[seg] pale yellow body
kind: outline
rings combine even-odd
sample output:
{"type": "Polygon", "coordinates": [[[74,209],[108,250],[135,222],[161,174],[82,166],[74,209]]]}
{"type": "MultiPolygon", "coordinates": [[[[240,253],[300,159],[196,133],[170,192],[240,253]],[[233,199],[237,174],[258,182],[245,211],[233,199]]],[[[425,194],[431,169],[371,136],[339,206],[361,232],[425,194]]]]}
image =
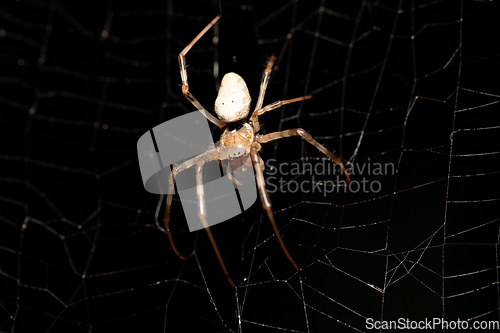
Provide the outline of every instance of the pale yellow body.
{"type": "Polygon", "coordinates": [[[224,75],[217,98],[215,102],[215,111],[221,121],[225,123],[232,123],[243,119],[247,117],[250,110],[251,98],[246,84],[243,78],[238,74],[230,72],[224,75]]]}
{"type": "Polygon", "coordinates": [[[174,191],[175,175],[182,171],[194,166],[196,167],[196,175],[198,203],[198,215],[206,230],[225,276],[232,287],[236,287],[231,278],[220,253],[210,228],[207,223],[203,181],[203,167],[205,163],[218,159],[221,161],[228,160],[228,176],[235,184],[239,185],[246,180],[233,175],[241,169],[253,166],[255,170],[255,177],[261,200],[282,250],[297,271],[300,272],[300,268],[293,260],[282,239],[273,214],[270,200],[266,190],[265,181],[263,173],[264,163],[258,154],[262,143],[293,136],[300,136],[326,155],[335,163],[340,164],[349,182],[349,176],[341,160],[300,128],[259,135],[260,126],[258,116],[287,104],[309,99],[313,96],[306,96],[275,102],[262,108],[264,98],[272,68],[276,60],[274,56],[270,57],[262,78],[258,99],[251,117],[247,119],[250,110],[251,98],[246,84],[242,77],[235,73],[228,73],[223,77],[218,95],[215,104],[215,110],[217,117],[208,112],[204,108],[192,94],[189,89],[185,59],[186,54],[197,41],[220,19],[218,15],[187,45],[179,55],[179,63],[183,94],[208,120],[223,130],[222,138],[215,144],[217,149],[212,149],[184,162],[173,169],[169,179],[169,193],[167,197],[164,221],[166,231],[173,249],[180,259],[187,260],[176,248],[169,226],[170,218],[170,208],[172,204],[172,195],[174,191]]]}
{"type": "Polygon", "coordinates": [[[240,128],[231,130],[227,128],[224,131],[219,142],[219,146],[217,148],[219,156],[219,160],[231,159],[235,159],[250,154],[251,146],[254,140],[254,131],[252,127],[249,123],[244,123],[240,128]]]}

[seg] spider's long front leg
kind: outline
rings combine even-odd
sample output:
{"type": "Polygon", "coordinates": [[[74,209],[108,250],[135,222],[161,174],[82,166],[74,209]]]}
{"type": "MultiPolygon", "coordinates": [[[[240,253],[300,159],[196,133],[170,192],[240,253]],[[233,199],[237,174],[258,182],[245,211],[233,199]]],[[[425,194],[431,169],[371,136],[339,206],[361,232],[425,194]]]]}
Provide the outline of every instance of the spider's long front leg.
{"type": "Polygon", "coordinates": [[[263,108],[256,109],[252,114],[251,119],[252,124],[254,128],[255,133],[257,133],[260,129],[259,120],[258,122],[258,117],[269,111],[273,110],[287,104],[289,104],[300,101],[313,98],[311,97],[313,96],[302,96],[304,97],[300,97],[292,99],[280,101],[277,101],[268,105],[263,108]]]}
{"type": "Polygon", "coordinates": [[[351,181],[346,169],[343,163],[339,157],[335,155],[331,152],[325,147],[319,143],[308,133],[304,130],[300,128],[295,128],[297,129],[293,129],[262,135],[257,136],[256,139],[259,143],[264,143],[275,140],[288,137],[296,136],[300,136],[330,158],[336,164],[340,165],[349,182],[351,181]]]}
{"type": "Polygon", "coordinates": [[[275,221],[269,196],[266,190],[262,167],[262,163],[260,162],[260,158],[258,152],[260,149],[260,143],[253,143],[251,150],[251,156],[253,165],[256,172],[256,176],[257,184],[259,191],[263,207],[265,209],[277,239],[283,251],[296,270],[300,273],[300,269],[293,259],[286,246],[281,236],[278,228],[275,221]]]}
{"type": "Polygon", "coordinates": [[[218,157],[216,149],[212,149],[195,157],[184,162],[174,167],[169,177],[169,188],[166,200],[166,205],[164,218],[163,220],[168,237],[172,248],[178,257],[182,260],[187,260],[179,251],[176,246],[169,226],[170,220],[170,211],[172,203],[173,193],[174,195],[175,178],[177,174],[195,165],[198,161],[202,160],[207,161],[215,159],[218,157]]]}
{"type": "MultiPolygon", "coordinates": [[[[269,82],[272,69],[276,60],[276,56],[272,55],[269,60],[266,67],[261,80],[260,90],[258,98],[254,112],[258,110],[262,107],[265,94],[269,82]]],[[[251,118],[255,132],[258,132],[260,128],[260,125],[257,117],[252,114],[251,118]]]]}
{"type": "Polygon", "coordinates": [[[272,70],[273,67],[276,60],[276,56],[272,55],[269,60],[267,64],[261,81],[260,90],[258,98],[255,109],[256,110],[260,109],[262,107],[265,94],[269,81],[272,70]]]}
{"type": "Polygon", "coordinates": [[[202,159],[197,162],[196,167],[196,180],[197,188],[198,210],[198,215],[205,229],[218,259],[221,267],[228,281],[233,288],[236,288],[228,272],[219,250],[217,244],[209,226],[206,219],[206,207],[204,195],[203,176],[203,167],[206,161],[202,159]]]}
{"type": "Polygon", "coordinates": [[[210,121],[216,125],[221,129],[225,124],[217,118],[211,114],[207,112],[204,108],[192,94],[189,89],[189,86],[187,77],[186,62],[185,57],[187,53],[200,38],[219,20],[220,16],[217,16],[187,45],[179,55],[178,58],[180,68],[180,72],[182,83],[182,91],[185,97],[210,121]]]}

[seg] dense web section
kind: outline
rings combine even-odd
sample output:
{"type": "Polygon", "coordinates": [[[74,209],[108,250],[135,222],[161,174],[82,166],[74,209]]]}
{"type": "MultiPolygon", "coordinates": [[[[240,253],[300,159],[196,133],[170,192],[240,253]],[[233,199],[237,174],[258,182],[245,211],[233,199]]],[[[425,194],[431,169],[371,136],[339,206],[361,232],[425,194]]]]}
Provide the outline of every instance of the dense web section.
{"type": "MultiPolygon", "coordinates": [[[[24,0],[4,3],[0,11],[1,107],[0,197],[0,332],[102,332],[123,329],[152,332],[299,332],[367,331],[366,320],[442,318],[448,320],[499,321],[499,237],[500,133],[498,69],[500,57],[498,3],[486,1],[446,0],[352,1],[198,1],[134,2],[134,8],[116,0],[98,5],[76,2],[24,0]],[[237,289],[229,287],[204,231],[189,233],[180,202],[174,198],[172,226],[176,241],[189,260],[181,261],[172,251],[162,225],[164,198],[144,191],[137,160],[136,141],[148,129],[195,109],[182,95],[176,55],[219,12],[222,20],[186,56],[192,92],[210,112],[223,74],[233,70],[244,77],[255,102],[265,61],[274,53],[277,59],[265,103],[312,94],[315,98],[272,111],[261,118],[263,134],[301,126],[353,168],[352,181],[376,186],[366,192],[345,184],[345,177],[310,170],[324,161],[321,153],[298,137],[267,143],[260,154],[266,162],[266,177],[281,177],[271,196],[275,216],[285,242],[302,271],[296,272],[281,250],[259,201],[245,213],[212,228],[237,289]],[[306,166],[292,173],[293,165],[306,166]]],[[[221,133],[214,127],[216,140],[221,133]]]]}

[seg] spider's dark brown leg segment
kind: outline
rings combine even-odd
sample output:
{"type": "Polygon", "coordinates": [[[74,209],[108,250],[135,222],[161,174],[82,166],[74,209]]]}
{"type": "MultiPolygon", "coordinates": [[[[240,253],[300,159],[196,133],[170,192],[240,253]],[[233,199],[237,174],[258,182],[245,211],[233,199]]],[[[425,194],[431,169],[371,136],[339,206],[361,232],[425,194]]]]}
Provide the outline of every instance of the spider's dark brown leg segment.
{"type": "Polygon", "coordinates": [[[256,133],[260,130],[260,126],[258,121],[258,117],[269,111],[273,110],[287,104],[289,104],[300,101],[310,99],[313,97],[311,96],[302,96],[304,97],[300,97],[292,99],[280,101],[277,101],[268,105],[263,108],[256,109],[253,113],[251,117],[252,124],[254,128],[255,133],[256,133]]]}
{"type": "Polygon", "coordinates": [[[174,241],[172,233],[169,226],[170,220],[170,213],[174,191],[175,182],[175,178],[177,174],[195,165],[200,160],[212,160],[218,158],[217,151],[214,149],[206,152],[186,161],[179,165],[175,166],[170,174],[169,179],[169,188],[166,200],[166,204],[165,213],[163,221],[165,226],[165,229],[169,239],[172,248],[178,257],[182,260],[187,260],[180,252],[177,248],[174,241]]]}
{"type": "Polygon", "coordinates": [[[261,144],[257,143],[252,144],[251,155],[253,165],[256,172],[256,176],[257,184],[259,191],[263,207],[265,209],[277,239],[283,251],[296,270],[300,273],[300,269],[293,259],[286,246],[281,236],[278,228],[275,221],[269,196],[266,190],[262,167],[259,156],[258,152],[260,149],[260,145],[261,144]]]}
{"type": "Polygon", "coordinates": [[[198,197],[198,215],[205,229],[218,259],[221,267],[230,285],[234,288],[236,288],[228,272],[225,264],[223,260],[214,237],[208,224],[206,218],[206,208],[204,196],[203,175],[203,167],[206,161],[202,159],[197,162],[196,167],[197,199],[198,197]]]}
{"type": "Polygon", "coordinates": [[[182,83],[182,91],[185,97],[210,121],[219,127],[222,128],[225,124],[217,118],[211,114],[207,112],[190,91],[187,77],[186,62],[185,57],[188,52],[199,39],[219,20],[220,16],[217,16],[187,45],[179,55],[178,58],[180,68],[180,72],[182,83]]]}
{"type": "Polygon", "coordinates": [[[184,163],[174,168],[169,177],[169,190],[167,195],[166,202],[165,214],[163,220],[166,231],[172,248],[178,257],[182,260],[186,260],[186,258],[180,253],[175,244],[172,233],[171,233],[169,225],[170,221],[170,210],[172,202],[172,198],[174,191],[175,180],[175,176],[178,172],[182,171],[185,163],[184,163]]]}
{"type": "Polygon", "coordinates": [[[292,129],[268,134],[259,136],[255,139],[260,143],[264,143],[275,140],[288,137],[295,136],[300,136],[330,158],[334,162],[339,165],[340,165],[349,182],[351,181],[346,169],[343,163],[339,157],[335,155],[322,145],[315,140],[311,135],[304,130],[300,128],[295,128],[297,129],[292,129]]]}

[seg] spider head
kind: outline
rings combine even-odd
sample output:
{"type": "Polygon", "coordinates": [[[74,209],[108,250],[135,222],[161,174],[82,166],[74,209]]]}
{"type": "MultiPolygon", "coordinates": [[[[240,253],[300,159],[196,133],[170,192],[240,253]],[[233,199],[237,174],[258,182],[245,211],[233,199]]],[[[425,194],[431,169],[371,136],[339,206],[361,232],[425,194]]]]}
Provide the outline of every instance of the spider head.
{"type": "Polygon", "coordinates": [[[221,120],[226,123],[232,123],[246,118],[250,109],[251,98],[246,84],[243,78],[238,74],[230,72],[230,73],[225,74],[222,80],[219,92],[215,102],[215,111],[219,118],[221,120]]]}

